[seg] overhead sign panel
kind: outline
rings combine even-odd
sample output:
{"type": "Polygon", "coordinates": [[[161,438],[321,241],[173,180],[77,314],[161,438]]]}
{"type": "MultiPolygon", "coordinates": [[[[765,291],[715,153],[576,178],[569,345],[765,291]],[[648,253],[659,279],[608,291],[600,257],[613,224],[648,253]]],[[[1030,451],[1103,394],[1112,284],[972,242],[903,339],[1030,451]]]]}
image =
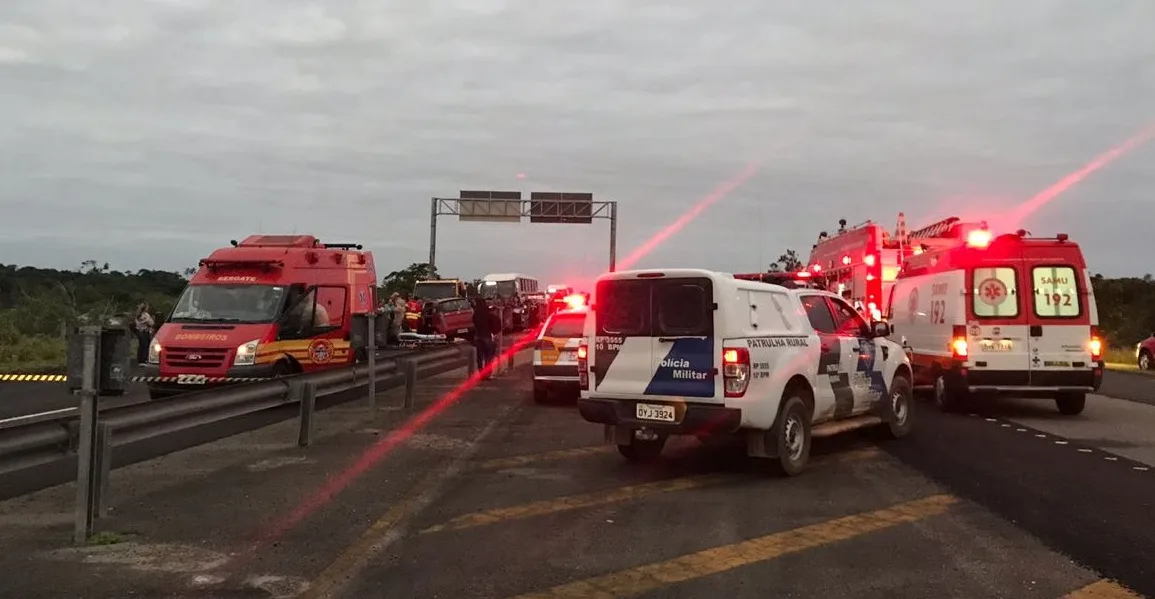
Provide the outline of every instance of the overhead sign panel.
{"type": "Polygon", "coordinates": [[[463,190],[459,192],[458,209],[459,221],[476,222],[507,222],[516,223],[521,221],[521,192],[513,191],[491,191],[463,190]]]}
{"type": "Polygon", "coordinates": [[[532,223],[564,223],[587,224],[591,223],[593,219],[593,193],[549,192],[532,192],[530,200],[530,219],[532,223]]]}

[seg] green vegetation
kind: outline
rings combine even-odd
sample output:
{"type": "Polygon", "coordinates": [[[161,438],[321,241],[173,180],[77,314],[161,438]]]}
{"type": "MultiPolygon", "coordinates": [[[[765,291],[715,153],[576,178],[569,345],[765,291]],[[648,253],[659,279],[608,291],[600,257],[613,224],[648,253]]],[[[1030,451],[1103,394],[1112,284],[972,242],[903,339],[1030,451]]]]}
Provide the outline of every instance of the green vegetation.
{"type": "MultiPolygon", "coordinates": [[[[182,273],[146,270],[123,272],[90,260],[71,271],[0,265],[0,372],[60,372],[64,362],[64,333],[68,327],[87,322],[100,322],[112,316],[128,317],[140,301],[150,302],[159,321],[168,313],[185,285],[190,271],[182,273]]],[[[1111,279],[1096,274],[1093,279],[1103,334],[1113,350],[1107,361],[1133,365],[1135,344],[1155,331],[1155,280],[1151,275],[1111,279]]],[[[436,277],[427,264],[418,263],[383,276],[381,290],[383,298],[393,291],[411,292],[417,280],[436,277]]],[[[777,262],[777,267],[786,270],[798,267],[797,255],[788,251],[777,262]]]]}

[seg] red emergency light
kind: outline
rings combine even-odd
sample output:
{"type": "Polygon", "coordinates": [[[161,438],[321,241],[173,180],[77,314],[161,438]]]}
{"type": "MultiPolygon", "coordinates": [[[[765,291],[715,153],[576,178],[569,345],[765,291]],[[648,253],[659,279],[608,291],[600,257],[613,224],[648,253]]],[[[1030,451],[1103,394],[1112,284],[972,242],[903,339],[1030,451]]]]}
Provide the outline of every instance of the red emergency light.
{"type": "Polygon", "coordinates": [[[985,229],[977,229],[969,232],[967,236],[967,245],[976,248],[985,248],[992,242],[992,235],[990,231],[985,229]]]}
{"type": "Polygon", "coordinates": [[[575,294],[564,297],[564,300],[570,309],[580,309],[586,305],[586,300],[584,296],[580,294],[575,294]]]}

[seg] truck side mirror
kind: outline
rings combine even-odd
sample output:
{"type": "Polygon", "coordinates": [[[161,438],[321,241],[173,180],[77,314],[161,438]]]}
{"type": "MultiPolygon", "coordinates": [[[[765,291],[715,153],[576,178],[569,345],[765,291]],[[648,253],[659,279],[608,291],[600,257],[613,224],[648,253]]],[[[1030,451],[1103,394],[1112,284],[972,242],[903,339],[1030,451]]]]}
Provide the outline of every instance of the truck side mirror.
{"type": "Polygon", "coordinates": [[[882,321],[876,321],[872,323],[872,332],[875,338],[888,337],[892,333],[889,323],[882,321]]]}

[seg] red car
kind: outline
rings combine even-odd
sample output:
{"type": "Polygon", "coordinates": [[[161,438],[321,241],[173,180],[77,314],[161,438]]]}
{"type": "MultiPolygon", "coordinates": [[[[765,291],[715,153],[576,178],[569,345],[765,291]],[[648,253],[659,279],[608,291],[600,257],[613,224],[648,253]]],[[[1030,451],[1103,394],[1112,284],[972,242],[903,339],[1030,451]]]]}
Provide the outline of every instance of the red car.
{"type": "Polygon", "coordinates": [[[1136,349],[1136,358],[1139,369],[1149,371],[1155,369],[1155,332],[1148,338],[1139,343],[1136,349]]]}
{"type": "Polygon", "coordinates": [[[421,311],[415,331],[422,334],[442,334],[450,339],[459,338],[469,340],[473,338],[474,329],[473,320],[473,309],[468,299],[462,298],[448,298],[437,300],[430,300],[426,301],[421,311]]]}

